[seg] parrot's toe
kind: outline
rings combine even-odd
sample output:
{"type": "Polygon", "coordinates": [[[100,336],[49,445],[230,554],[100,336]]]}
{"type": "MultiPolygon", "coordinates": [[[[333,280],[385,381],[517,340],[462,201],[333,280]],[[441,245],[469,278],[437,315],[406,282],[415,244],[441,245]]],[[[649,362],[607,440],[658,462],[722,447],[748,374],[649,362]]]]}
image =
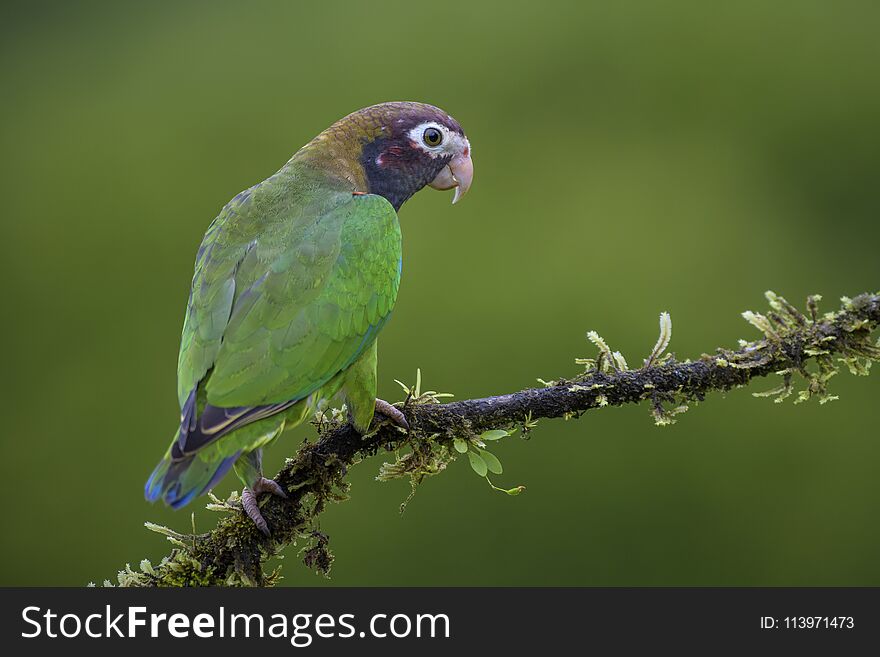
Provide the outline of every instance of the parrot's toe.
{"type": "Polygon", "coordinates": [[[269,478],[262,477],[254,484],[254,492],[257,494],[267,492],[287,500],[287,494],[281,485],[269,478]]]}
{"type": "Polygon", "coordinates": [[[261,513],[257,500],[257,496],[262,493],[270,493],[284,499],[288,497],[282,486],[273,480],[261,476],[254,484],[252,488],[244,488],[241,495],[242,506],[247,515],[264,535],[270,536],[270,532],[267,524],[261,513]]]}
{"type": "Polygon", "coordinates": [[[411,429],[402,411],[385,401],[377,398],[375,402],[375,411],[385,416],[398,426],[408,431],[411,429]]]}
{"type": "Polygon", "coordinates": [[[244,511],[262,533],[268,537],[270,534],[267,524],[261,513],[257,502],[256,495],[250,488],[244,488],[242,492],[241,500],[244,511]]]}

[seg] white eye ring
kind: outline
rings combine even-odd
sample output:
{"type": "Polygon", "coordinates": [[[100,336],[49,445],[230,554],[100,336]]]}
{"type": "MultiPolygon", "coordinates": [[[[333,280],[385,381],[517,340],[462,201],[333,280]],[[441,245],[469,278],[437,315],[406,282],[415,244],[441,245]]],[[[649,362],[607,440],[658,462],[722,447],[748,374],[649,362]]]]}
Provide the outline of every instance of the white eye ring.
{"type": "Polygon", "coordinates": [[[450,131],[443,125],[433,121],[418,124],[408,132],[409,139],[419,148],[426,152],[432,157],[438,157],[447,151],[452,141],[450,137],[450,131]],[[433,146],[427,143],[424,137],[426,132],[431,129],[436,130],[440,135],[441,139],[437,144],[433,146]]]}

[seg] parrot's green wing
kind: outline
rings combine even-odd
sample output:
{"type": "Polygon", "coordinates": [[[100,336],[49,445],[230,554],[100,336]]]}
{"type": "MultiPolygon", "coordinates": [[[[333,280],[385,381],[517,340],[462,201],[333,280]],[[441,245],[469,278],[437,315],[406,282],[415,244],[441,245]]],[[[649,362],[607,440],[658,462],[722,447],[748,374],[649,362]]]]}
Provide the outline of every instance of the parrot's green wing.
{"type": "Polygon", "coordinates": [[[181,342],[178,369],[181,426],[173,443],[147,483],[146,494],[151,501],[161,497],[176,508],[215,483],[240,455],[273,438],[284,424],[271,419],[320,389],[370,348],[395,303],[400,278],[401,240],[396,211],[382,196],[333,192],[294,197],[274,191],[272,178],[234,198],[211,225],[200,247],[181,342]]]}
{"type": "Polygon", "coordinates": [[[258,189],[251,196],[230,204],[207,233],[199,255],[182,338],[178,370],[180,401],[185,417],[203,378],[207,406],[229,409],[226,419],[255,408],[287,404],[308,396],[354,362],[373,341],[394,306],[400,278],[401,242],[398,218],[392,206],[382,196],[335,193],[299,207],[268,213],[258,189]]]}
{"type": "Polygon", "coordinates": [[[369,346],[386,320],[396,299],[400,275],[401,242],[397,213],[383,197],[369,195],[353,195],[348,202],[338,206],[309,225],[292,245],[284,237],[261,248],[257,243],[242,262],[235,280],[243,282],[241,293],[237,295],[207,387],[207,402],[215,406],[262,405],[304,398],[350,364],[369,346]]]}

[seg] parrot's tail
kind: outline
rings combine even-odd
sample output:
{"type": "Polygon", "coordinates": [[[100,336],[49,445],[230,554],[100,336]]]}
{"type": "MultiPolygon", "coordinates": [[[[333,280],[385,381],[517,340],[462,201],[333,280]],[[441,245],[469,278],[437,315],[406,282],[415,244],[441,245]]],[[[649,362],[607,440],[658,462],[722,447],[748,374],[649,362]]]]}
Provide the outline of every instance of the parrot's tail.
{"type": "Polygon", "coordinates": [[[164,459],[158,464],[145,485],[145,498],[152,503],[161,498],[166,504],[176,509],[184,506],[216,485],[229,470],[240,455],[240,451],[228,457],[217,460],[207,460],[208,454],[200,453],[193,453],[177,459],[172,458],[170,450],[164,459]]]}

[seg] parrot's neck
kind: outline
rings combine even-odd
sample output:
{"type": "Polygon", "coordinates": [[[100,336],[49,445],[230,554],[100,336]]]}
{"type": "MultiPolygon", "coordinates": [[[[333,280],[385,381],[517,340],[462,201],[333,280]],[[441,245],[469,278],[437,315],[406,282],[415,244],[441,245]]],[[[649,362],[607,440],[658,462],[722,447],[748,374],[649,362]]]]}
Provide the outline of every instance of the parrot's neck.
{"type": "Polygon", "coordinates": [[[363,170],[356,161],[353,162],[332,152],[327,152],[323,149],[311,149],[307,146],[300,150],[289,160],[284,169],[292,173],[299,179],[312,179],[323,186],[340,191],[367,191],[367,185],[363,170]]]}
{"type": "Polygon", "coordinates": [[[373,127],[361,124],[347,126],[340,121],[321,133],[295,153],[287,165],[303,166],[325,175],[330,183],[348,191],[369,192],[366,173],[361,162],[364,142],[374,139],[381,130],[377,127],[373,127]]]}

